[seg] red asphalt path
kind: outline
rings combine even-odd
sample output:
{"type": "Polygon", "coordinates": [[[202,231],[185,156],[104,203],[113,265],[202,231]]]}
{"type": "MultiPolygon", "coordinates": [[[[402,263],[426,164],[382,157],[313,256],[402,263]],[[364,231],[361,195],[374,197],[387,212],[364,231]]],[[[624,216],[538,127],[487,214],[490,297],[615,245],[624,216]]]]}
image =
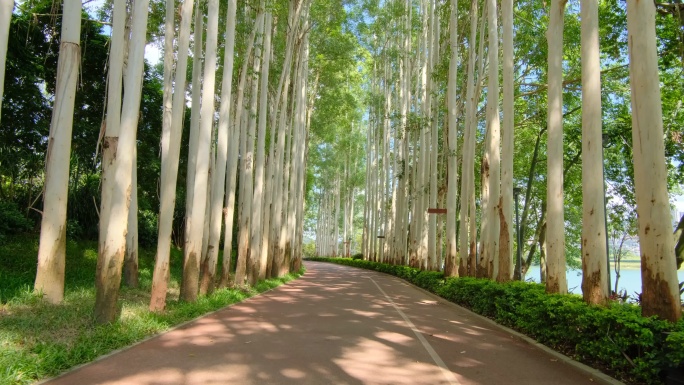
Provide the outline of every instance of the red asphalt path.
{"type": "Polygon", "coordinates": [[[376,272],[326,263],[306,262],[307,272],[303,277],[266,293],[209,315],[48,382],[52,384],[143,384],[147,385],[178,384],[428,384],[596,384],[586,374],[458,307],[429,295],[397,278],[376,272]]]}

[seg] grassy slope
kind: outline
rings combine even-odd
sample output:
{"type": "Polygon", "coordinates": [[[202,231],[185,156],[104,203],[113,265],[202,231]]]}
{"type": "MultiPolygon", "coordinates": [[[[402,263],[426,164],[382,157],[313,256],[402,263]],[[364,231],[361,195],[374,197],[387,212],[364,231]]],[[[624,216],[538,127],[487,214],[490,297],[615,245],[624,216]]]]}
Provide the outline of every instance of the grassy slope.
{"type": "Polygon", "coordinates": [[[167,309],[161,313],[151,313],[147,311],[154,259],[154,250],[140,250],[140,288],[122,288],[120,299],[121,319],[110,325],[96,326],[92,320],[95,292],[94,287],[97,247],[95,242],[69,242],[67,248],[65,302],[60,305],[48,305],[30,292],[35,278],[38,242],[35,236],[22,236],[7,240],[0,248],[0,384],[24,384],[58,374],[72,367],[92,360],[102,355],[168,329],[173,326],[211,311],[227,306],[296,278],[299,274],[262,282],[249,291],[232,289],[219,290],[195,303],[182,303],[177,301],[181,270],[182,253],[178,250],[172,250],[172,268],[167,309]]]}

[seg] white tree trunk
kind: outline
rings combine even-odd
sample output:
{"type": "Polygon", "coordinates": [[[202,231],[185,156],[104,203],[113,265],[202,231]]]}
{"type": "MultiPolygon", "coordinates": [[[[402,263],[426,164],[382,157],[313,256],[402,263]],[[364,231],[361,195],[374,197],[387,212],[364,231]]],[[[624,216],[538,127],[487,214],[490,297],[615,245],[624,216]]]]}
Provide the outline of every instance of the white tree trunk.
{"type": "Polygon", "coordinates": [[[185,90],[186,82],[190,28],[194,1],[186,1],[182,4],[175,81],[175,88],[171,99],[173,54],[173,31],[174,25],[173,18],[175,10],[173,0],[167,0],[166,8],[164,70],[165,85],[164,116],[162,134],[162,154],[160,194],[160,205],[157,248],[150,301],[150,311],[164,310],[170,270],[170,251],[173,217],[176,195],[176,189],[182,131],[182,125],[185,109],[185,90]]]}
{"type": "Polygon", "coordinates": [[[366,156],[365,168],[366,174],[365,181],[364,194],[366,198],[364,201],[363,233],[362,238],[362,251],[365,260],[371,260],[370,249],[370,211],[371,203],[369,198],[370,196],[371,164],[371,135],[370,130],[366,130],[366,144],[365,148],[366,156]]]}
{"type": "Polygon", "coordinates": [[[564,13],[566,0],[552,0],[551,5],[549,26],[547,31],[548,49],[548,108],[547,125],[548,129],[547,160],[547,208],[548,212],[547,233],[547,263],[548,273],[546,288],[548,292],[566,294],[567,290],[564,227],[563,168],[563,129],[562,66],[564,13]]]}
{"type": "Polygon", "coordinates": [[[598,0],[581,0],[581,52],[582,74],[582,200],[583,204],[582,229],[582,291],[585,302],[595,304],[604,304],[609,297],[607,278],[609,273],[607,266],[606,231],[603,182],[602,125],[600,63],[598,16],[598,0]]]}
{"type": "MultiPolygon", "coordinates": [[[[282,94],[282,98],[275,101],[279,104],[278,115],[278,135],[275,159],[275,176],[273,190],[273,202],[271,211],[272,221],[272,236],[274,244],[274,258],[272,274],[276,276],[282,276],[285,251],[284,240],[285,236],[283,230],[285,229],[284,212],[287,207],[286,195],[289,190],[283,186],[288,182],[285,178],[285,154],[289,153],[285,144],[288,139],[288,100],[292,69],[292,59],[294,55],[294,45],[299,29],[299,18],[305,2],[300,2],[295,14],[290,17],[283,70],[279,84],[279,90],[282,94]]],[[[294,8],[294,4],[290,3],[290,14],[294,8]]]]}
{"type": "Polygon", "coordinates": [[[9,29],[14,6],[14,0],[0,0],[0,111],[1,113],[4,88],[4,83],[6,64],[6,56],[8,47],[9,29]]]}
{"type": "MultiPolygon", "coordinates": [[[[229,191],[234,182],[235,171],[237,156],[237,134],[233,131],[229,132],[231,125],[232,83],[234,60],[234,52],[237,0],[229,0],[226,18],[225,41],[225,50],[221,91],[221,99],[219,112],[218,135],[216,149],[216,159],[215,176],[212,187],[212,196],[210,210],[210,225],[208,250],[206,263],[199,291],[212,291],[215,280],[222,221],[223,217],[223,207],[225,192],[229,191]],[[231,163],[227,165],[229,150],[231,146],[231,163]],[[228,166],[229,180],[226,183],[226,172],[228,166]]],[[[234,197],[234,192],[232,199],[226,199],[226,229],[230,223],[231,231],[225,234],[224,243],[229,245],[224,250],[224,261],[227,260],[228,264],[224,264],[225,270],[229,271],[232,234],[232,225],[234,197]],[[228,211],[231,211],[230,219],[228,219],[228,211]]]]}
{"type": "Polygon", "coordinates": [[[432,31],[426,1],[421,1],[420,8],[422,20],[422,33],[418,35],[420,51],[418,57],[421,62],[419,75],[417,79],[417,89],[416,94],[422,104],[420,112],[425,120],[419,132],[416,132],[417,140],[416,144],[419,148],[419,155],[415,156],[414,171],[411,179],[414,185],[413,198],[414,205],[411,215],[413,228],[409,230],[409,234],[415,233],[416,243],[414,250],[409,251],[409,258],[410,264],[422,267],[426,265],[428,257],[428,230],[429,216],[427,212],[429,205],[429,192],[427,188],[429,184],[430,164],[428,159],[430,146],[429,126],[430,108],[432,96],[431,89],[432,82],[428,81],[431,62],[428,51],[432,47],[428,45],[432,40],[432,31]]]}
{"type": "Polygon", "coordinates": [[[124,275],[123,280],[125,285],[131,287],[138,287],[138,209],[137,186],[137,144],[134,144],[132,156],[131,183],[131,189],[130,204],[128,218],[128,225],[126,239],[126,252],[124,261],[123,272],[124,275]]]}
{"type": "Polygon", "coordinates": [[[277,141],[272,163],[273,184],[269,189],[271,196],[270,223],[271,227],[270,236],[272,258],[270,276],[281,276],[284,251],[281,247],[280,237],[283,226],[283,212],[285,191],[283,185],[285,143],[287,136],[288,99],[292,72],[292,60],[296,51],[294,46],[299,33],[300,19],[302,11],[308,7],[309,0],[297,2],[290,0],[289,4],[288,25],[285,52],[281,75],[276,92],[276,98],[273,105],[274,109],[271,121],[272,129],[277,132],[277,141]]]}
{"type": "MultiPolygon", "coordinates": [[[[211,197],[212,193],[211,188],[213,184],[215,165],[215,158],[216,154],[215,149],[216,137],[216,133],[213,116],[212,117],[212,127],[210,137],[210,146],[207,184],[206,189],[206,203],[203,218],[202,239],[202,243],[200,263],[200,276],[205,266],[209,240],[209,235],[211,208],[211,197]]],[[[203,291],[201,294],[205,294],[203,291]]]]}
{"type": "Polygon", "coordinates": [[[210,161],[211,134],[215,110],[214,102],[215,94],[215,77],[217,57],[216,53],[218,26],[218,0],[208,0],[208,12],[207,31],[203,77],[201,110],[199,132],[197,138],[196,167],[193,187],[194,191],[191,209],[191,216],[186,219],[186,242],[184,250],[183,277],[180,296],[182,300],[191,302],[197,299],[199,287],[199,272],[202,249],[204,224],[207,211],[207,195],[210,161]]]}
{"type": "Polygon", "coordinates": [[[261,58],[261,50],[264,22],[264,10],[261,6],[255,22],[256,37],[252,73],[254,77],[251,81],[250,103],[248,121],[248,132],[246,136],[245,151],[241,153],[243,157],[242,176],[241,183],[242,189],[240,198],[242,202],[241,209],[241,218],[238,249],[238,271],[236,271],[236,284],[243,285],[246,276],[249,284],[254,284],[254,272],[256,268],[256,263],[250,254],[250,248],[254,246],[250,241],[251,233],[252,209],[253,196],[254,148],[254,139],[256,135],[258,90],[258,76],[260,72],[261,58]]]}
{"type": "Polygon", "coordinates": [[[280,276],[287,274],[289,268],[288,261],[288,254],[290,249],[289,228],[289,216],[291,204],[290,193],[290,173],[293,147],[294,131],[293,119],[296,99],[296,91],[299,85],[300,61],[298,57],[295,69],[294,83],[295,96],[293,96],[291,106],[292,115],[288,117],[287,132],[286,131],[287,144],[285,148],[283,165],[282,188],[283,193],[282,202],[282,224],[280,227],[280,234],[278,238],[279,258],[280,265],[277,274],[280,276]]]}
{"type": "Polygon", "coordinates": [[[284,214],[285,222],[282,228],[281,239],[280,243],[284,251],[284,255],[282,267],[282,274],[288,273],[290,267],[295,215],[296,174],[297,144],[299,137],[298,129],[300,125],[299,120],[299,105],[301,102],[301,95],[304,90],[304,67],[303,46],[299,46],[296,71],[294,83],[294,94],[292,106],[291,133],[289,143],[288,157],[285,164],[285,169],[284,182],[286,189],[284,200],[288,204],[284,207],[288,208],[284,214]]]}
{"type": "MultiPolygon", "coordinates": [[[[342,248],[342,256],[346,256],[346,245],[348,234],[347,230],[348,226],[348,212],[349,208],[348,201],[348,193],[346,193],[343,201],[342,214],[343,219],[342,234],[342,241],[343,239],[342,248]]],[[[349,160],[348,155],[345,160],[344,169],[344,176],[345,184],[349,182],[348,171],[348,166],[349,160]]]]}
{"type": "Polygon", "coordinates": [[[399,97],[401,98],[401,122],[398,145],[398,172],[401,173],[397,185],[397,203],[395,223],[396,224],[395,235],[395,255],[399,261],[405,261],[407,248],[407,225],[407,192],[408,166],[408,138],[406,127],[408,120],[410,97],[411,74],[409,58],[410,54],[410,39],[411,11],[410,2],[406,0],[405,7],[407,15],[404,20],[403,31],[403,41],[401,51],[401,63],[400,78],[402,81],[402,85],[399,97]]]}
{"type": "MultiPolygon", "coordinates": [[[[243,112],[244,93],[249,65],[249,59],[243,61],[237,92],[236,99],[235,116],[233,121],[231,145],[227,169],[228,174],[226,184],[226,224],[224,234],[224,255],[220,287],[226,287],[230,281],[230,274],[232,246],[232,236],[234,224],[236,187],[238,174],[244,179],[242,172],[242,166],[238,167],[238,153],[244,154],[246,145],[246,132],[242,131],[244,117],[243,112]]],[[[244,278],[245,266],[244,268],[245,259],[238,258],[236,267],[235,282],[242,282],[244,278]]],[[[256,32],[256,27],[250,35],[248,41],[245,58],[249,58],[253,49],[256,32]]],[[[242,207],[244,194],[241,194],[240,201],[240,210],[242,207]]],[[[238,220],[241,221],[241,216],[238,216],[238,220]]]]}
{"type": "MultiPolygon", "coordinates": [[[[391,263],[389,248],[388,237],[390,230],[392,218],[392,214],[387,207],[387,202],[391,196],[392,180],[390,176],[390,147],[391,135],[391,121],[390,116],[392,95],[390,91],[391,89],[389,73],[389,61],[385,65],[384,87],[385,91],[385,108],[383,130],[383,155],[384,177],[384,186],[383,190],[384,194],[383,206],[384,210],[383,238],[381,238],[382,242],[383,254],[388,264],[391,263]]],[[[354,239],[353,226],[353,187],[350,196],[350,217],[349,222],[350,226],[350,239],[354,239]]],[[[354,163],[356,166],[356,158],[354,163]]]]}
{"type": "MultiPolygon", "coordinates": [[[[318,73],[311,88],[311,101],[307,101],[308,87],[308,77],[306,76],[309,72],[308,60],[309,58],[309,34],[307,31],[303,38],[303,57],[304,61],[303,72],[304,76],[302,94],[301,120],[302,122],[300,132],[301,139],[298,142],[298,173],[297,178],[298,182],[296,199],[297,199],[296,211],[295,236],[296,234],[293,260],[291,266],[291,271],[297,271],[301,270],[302,254],[303,228],[305,202],[304,198],[306,186],[306,158],[308,150],[308,134],[310,123],[311,114],[315,98],[318,79],[318,73]]],[[[308,8],[304,21],[303,30],[309,31],[308,8]]]]}
{"type": "MultiPolygon", "coordinates": [[[[107,112],[103,142],[102,168],[101,181],[103,186],[108,184],[114,176],[115,162],[118,140],[120,131],[122,83],[125,56],[127,56],[127,29],[128,16],[125,0],[114,1],[112,33],[110,50],[107,95],[107,112]]],[[[99,227],[99,249],[103,249],[106,236],[106,230],[110,217],[113,190],[109,189],[102,189],[99,227]]]]}
{"type": "MultiPolygon", "coordinates": [[[[293,199],[295,203],[294,213],[295,217],[293,232],[292,262],[289,264],[291,271],[296,271],[299,269],[298,264],[301,259],[301,255],[299,251],[301,247],[301,225],[303,216],[305,177],[305,160],[307,133],[308,122],[307,119],[308,114],[307,95],[308,77],[309,69],[308,65],[309,49],[309,35],[307,31],[303,38],[302,61],[303,59],[302,78],[300,100],[298,104],[298,138],[295,142],[297,147],[296,167],[292,169],[297,173],[293,176],[296,181],[295,192],[293,199]]],[[[308,31],[308,15],[304,22],[303,30],[308,31]]]]}
{"type": "Polygon", "coordinates": [[[113,177],[103,188],[113,190],[110,217],[104,229],[106,236],[105,242],[98,255],[96,286],[95,319],[99,323],[108,323],[116,320],[118,309],[117,302],[121,277],[123,260],[125,251],[132,178],[133,156],[135,145],[142,90],[142,83],[149,0],[139,0],[134,3],[131,37],[124,86],[125,91],[122,108],[120,133],[115,154],[113,177]]]}
{"type": "Polygon", "coordinates": [[[337,184],[335,199],[335,206],[334,229],[334,239],[335,245],[333,255],[335,257],[339,256],[339,220],[340,212],[341,190],[341,183],[338,175],[337,184]]]}
{"type": "Polygon", "coordinates": [[[664,153],[662,110],[658,71],[658,63],[655,28],[655,7],[653,2],[627,0],[627,20],[629,48],[634,157],[635,190],[637,207],[642,274],[642,293],[641,300],[642,312],[645,317],[655,315],[674,322],[681,318],[681,303],[678,287],[672,221],[668,199],[667,184],[667,171],[664,153]]]}
{"type": "Polygon", "coordinates": [[[499,264],[497,280],[501,282],[509,281],[512,277],[514,264],[512,262],[513,233],[514,226],[513,219],[513,164],[514,142],[514,72],[513,45],[513,0],[502,0],[503,56],[503,108],[501,176],[501,197],[499,211],[500,222],[499,249],[499,264]]]}
{"type": "Polygon", "coordinates": [[[189,131],[189,145],[186,178],[186,198],[184,232],[184,243],[183,247],[185,250],[190,234],[188,226],[189,219],[192,215],[194,196],[194,182],[196,170],[196,165],[199,131],[200,133],[202,74],[202,50],[204,30],[203,19],[201,8],[201,0],[197,0],[197,6],[195,10],[195,14],[193,32],[193,57],[191,103],[191,115],[189,131]]]}
{"type": "MultiPolygon", "coordinates": [[[[266,12],[265,17],[263,53],[261,73],[259,75],[260,84],[259,109],[257,141],[257,149],[255,169],[255,181],[253,203],[252,231],[251,234],[251,249],[252,259],[256,267],[253,272],[254,277],[252,281],[262,280],[266,278],[267,263],[267,240],[268,234],[266,231],[266,245],[264,245],[264,230],[262,226],[265,201],[265,175],[266,129],[268,118],[267,108],[268,104],[268,81],[270,65],[272,16],[271,12],[266,12]]],[[[265,2],[262,1],[261,7],[265,7],[265,2]]]]}
{"type": "MultiPolygon", "coordinates": [[[[303,184],[303,175],[302,171],[303,165],[305,145],[307,102],[308,48],[308,32],[305,32],[300,50],[299,67],[299,72],[295,90],[295,106],[291,157],[290,184],[288,208],[288,239],[289,245],[284,266],[289,270],[294,267],[297,259],[295,252],[297,248],[297,228],[299,209],[303,202],[301,195],[301,187],[303,184]]],[[[308,27],[308,9],[304,17],[303,31],[307,31],[308,27]]]]}
{"type": "MultiPolygon", "coordinates": [[[[470,234],[473,234],[473,238],[470,242],[469,258],[471,266],[471,275],[480,277],[484,276],[485,270],[479,267],[482,261],[481,254],[483,247],[480,247],[480,252],[478,253],[476,210],[475,195],[475,173],[470,182],[471,187],[470,198],[470,207],[469,211],[471,218],[469,225],[471,229],[470,234]]],[[[488,2],[484,2],[482,13],[480,19],[480,32],[479,36],[477,60],[478,69],[477,72],[478,76],[475,93],[473,119],[470,124],[477,126],[477,106],[481,97],[484,80],[488,78],[484,74],[485,63],[484,46],[485,31],[487,20],[487,14],[488,2]]],[[[486,225],[487,215],[481,215],[481,229],[480,238],[481,246],[486,236],[486,225]]],[[[488,197],[484,195],[485,189],[487,183],[487,178],[481,178],[482,181],[481,212],[486,205],[486,200],[488,197]]],[[[470,153],[474,154],[474,146],[470,153]]],[[[483,157],[483,164],[485,163],[483,157]]]]}
{"type": "MultiPolygon", "coordinates": [[[[475,266],[471,265],[469,271],[469,249],[470,241],[475,239],[475,234],[469,233],[469,223],[475,220],[474,213],[470,212],[470,196],[474,188],[474,145],[475,139],[473,122],[475,118],[476,103],[475,98],[475,49],[477,33],[478,0],[472,0],[470,14],[470,34],[468,48],[467,82],[465,106],[466,106],[461,177],[459,225],[459,239],[460,243],[459,256],[459,276],[474,275],[475,266]]],[[[449,238],[449,232],[447,228],[447,241],[449,238]]],[[[457,94],[454,89],[453,95],[457,94]]]]}
{"type": "Polygon", "coordinates": [[[498,46],[497,5],[496,0],[488,0],[487,4],[488,26],[488,44],[489,66],[487,97],[487,139],[486,143],[487,161],[483,168],[484,173],[483,178],[488,178],[488,191],[487,204],[483,206],[483,211],[487,218],[487,232],[482,251],[482,261],[485,271],[485,276],[489,278],[495,278],[498,272],[499,228],[500,172],[500,128],[498,103],[499,93],[498,69],[499,65],[498,54],[498,46]]]}
{"type": "MultiPolygon", "coordinates": [[[[431,123],[430,166],[429,207],[437,208],[438,176],[439,172],[438,167],[438,111],[435,103],[430,102],[430,119],[431,123]]],[[[439,42],[439,20],[435,11],[433,1],[429,0],[429,12],[431,20],[431,41],[429,42],[430,50],[429,54],[430,58],[429,70],[430,76],[430,93],[437,87],[433,77],[433,71],[434,65],[438,62],[439,42]]],[[[433,270],[439,270],[439,260],[437,248],[437,215],[429,215],[428,242],[428,269],[433,270]]]]}
{"type": "Polygon", "coordinates": [[[38,264],[34,290],[43,294],[47,301],[53,303],[61,303],[64,296],[65,254],[66,240],[66,218],[68,190],[70,151],[75,97],[79,70],[80,56],[81,0],[64,0],[60,50],[57,69],[57,79],[46,161],[44,201],[38,257],[38,264]]]}
{"type": "MultiPolygon", "coordinates": [[[[456,93],[457,82],[458,58],[457,52],[458,46],[458,34],[457,25],[458,15],[457,0],[451,0],[450,27],[450,43],[451,55],[450,59],[447,92],[448,134],[448,180],[446,232],[447,252],[444,271],[446,276],[459,276],[459,266],[456,234],[456,210],[458,189],[457,178],[458,157],[457,153],[458,149],[456,93]]],[[[464,250],[467,243],[467,233],[463,226],[461,232],[466,233],[466,240],[460,245],[464,250]]],[[[465,213],[461,213],[461,217],[464,224],[465,213]]],[[[470,81],[467,87],[472,88],[470,81]]],[[[463,197],[462,202],[467,201],[463,197]]],[[[470,49],[471,55],[474,50],[470,49]]]]}

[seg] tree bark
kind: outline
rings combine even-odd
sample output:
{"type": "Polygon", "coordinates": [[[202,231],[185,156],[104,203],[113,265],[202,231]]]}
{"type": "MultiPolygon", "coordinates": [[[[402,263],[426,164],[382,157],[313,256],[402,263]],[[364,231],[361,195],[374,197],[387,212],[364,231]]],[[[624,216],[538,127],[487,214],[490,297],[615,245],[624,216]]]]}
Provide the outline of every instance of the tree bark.
{"type": "MultiPolygon", "coordinates": [[[[466,106],[461,174],[459,225],[458,231],[460,244],[459,255],[460,262],[459,267],[459,276],[474,275],[475,266],[469,264],[469,249],[470,241],[476,239],[476,234],[470,233],[469,223],[475,220],[474,212],[470,212],[470,196],[474,188],[474,152],[475,144],[474,125],[476,105],[475,96],[475,50],[477,35],[478,0],[472,0],[470,14],[470,34],[468,48],[467,81],[465,106],[466,106]]],[[[452,95],[456,95],[455,89],[452,95]]]]}
{"type": "Polygon", "coordinates": [[[0,114],[2,109],[2,102],[4,90],[4,83],[6,63],[6,57],[8,46],[8,41],[11,17],[13,13],[14,5],[14,0],[0,0],[0,114]]]}
{"type": "Polygon", "coordinates": [[[57,79],[46,161],[44,201],[38,257],[38,264],[34,290],[40,292],[49,303],[61,303],[64,296],[64,287],[67,207],[70,153],[74,104],[79,70],[80,56],[81,0],[64,0],[60,50],[57,69],[57,79]]]}
{"type": "MultiPolygon", "coordinates": [[[[238,153],[245,154],[246,144],[246,132],[242,131],[244,117],[243,112],[244,92],[251,55],[253,49],[256,32],[256,28],[254,28],[249,36],[245,56],[240,74],[240,79],[238,83],[235,112],[232,131],[234,140],[229,141],[231,145],[227,169],[228,173],[226,184],[226,223],[224,235],[224,256],[220,283],[219,287],[226,287],[230,281],[230,277],[232,245],[232,237],[234,224],[235,210],[235,200],[237,180],[238,174],[243,181],[242,169],[243,163],[238,164],[238,153]]],[[[244,280],[245,267],[241,265],[247,262],[243,259],[237,258],[235,277],[235,282],[244,280]]],[[[240,194],[239,210],[242,208],[244,194],[240,194]]],[[[241,215],[238,215],[238,221],[241,221],[241,215]]]]}
{"type": "MultiPolygon", "coordinates": [[[[430,141],[430,167],[429,206],[436,208],[438,203],[438,154],[439,150],[438,143],[438,124],[439,114],[435,104],[431,99],[429,108],[430,118],[430,132],[431,136],[430,141]]],[[[430,77],[429,81],[431,94],[436,87],[433,74],[434,67],[438,61],[439,45],[439,19],[435,11],[433,2],[430,0],[428,9],[431,19],[431,32],[429,69],[430,77]]],[[[440,270],[437,246],[437,215],[430,215],[428,225],[428,270],[440,270]]],[[[456,53],[452,52],[452,56],[456,53]]],[[[452,57],[452,60],[457,60],[452,57]]]]}
{"type": "Polygon", "coordinates": [[[130,204],[128,218],[128,225],[126,237],[126,252],[124,260],[123,273],[124,277],[123,280],[125,285],[129,287],[137,288],[139,284],[138,269],[138,210],[137,187],[137,144],[134,144],[132,156],[131,183],[131,189],[130,204]]]}
{"type": "MultiPolygon", "coordinates": [[[[223,214],[224,197],[230,188],[234,189],[235,161],[232,160],[233,156],[237,161],[237,146],[238,141],[236,133],[229,129],[234,126],[234,121],[231,121],[232,89],[232,84],[234,61],[234,52],[237,0],[229,0],[227,9],[225,34],[226,38],[219,115],[215,177],[213,181],[211,207],[210,212],[211,216],[210,233],[206,266],[201,282],[200,291],[204,290],[209,291],[213,290],[215,280],[223,214]],[[229,153],[229,146],[235,154],[231,153],[231,163],[227,164],[229,153]],[[229,181],[225,180],[228,168],[229,181]]],[[[224,253],[223,257],[226,273],[230,269],[232,234],[232,227],[234,200],[234,191],[233,197],[225,199],[226,205],[225,223],[227,229],[230,221],[230,231],[226,230],[224,241],[224,253]]]]}
{"type": "Polygon", "coordinates": [[[655,27],[655,6],[652,2],[632,0],[627,0],[627,18],[631,90],[633,151],[634,170],[641,259],[642,281],[641,307],[644,316],[655,316],[675,322],[681,318],[681,301],[678,287],[672,223],[667,190],[667,172],[664,147],[662,111],[659,82],[655,27]]]}
{"type": "MultiPolygon", "coordinates": [[[[207,213],[207,192],[209,179],[211,136],[215,110],[214,102],[215,96],[215,78],[217,55],[216,56],[218,28],[218,0],[208,0],[208,18],[207,22],[205,55],[203,76],[201,109],[199,130],[197,138],[196,166],[193,187],[194,192],[192,201],[191,216],[186,219],[186,242],[184,250],[183,273],[180,296],[182,300],[192,302],[197,299],[199,288],[199,273],[202,250],[205,217],[207,213]]],[[[201,11],[198,6],[197,12],[201,11]]]]}
{"type": "MultiPolygon", "coordinates": [[[[458,17],[457,0],[451,0],[450,31],[450,41],[451,55],[449,67],[449,75],[447,88],[448,118],[448,181],[446,239],[447,243],[447,250],[446,261],[444,270],[445,276],[459,276],[459,272],[465,275],[465,271],[459,271],[459,266],[456,233],[456,227],[457,183],[457,153],[458,149],[457,136],[457,120],[456,101],[457,71],[458,67],[457,56],[458,34],[457,23],[458,17]]],[[[462,242],[461,246],[464,250],[467,243],[467,234],[466,241],[462,242]]],[[[468,87],[472,84],[468,82],[468,87]]],[[[466,215],[461,215],[462,219],[466,215]]],[[[467,200],[462,198],[463,202],[467,200]]]]}
{"type": "MultiPolygon", "coordinates": [[[[231,97],[234,55],[236,0],[229,0],[226,18],[225,41],[225,50],[221,91],[221,99],[219,112],[218,135],[216,146],[216,156],[211,188],[212,192],[210,204],[207,214],[210,218],[209,235],[206,258],[200,282],[200,294],[206,294],[214,289],[222,222],[224,216],[223,211],[224,195],[227,190],[226,175],[229,142],[230,109],[232,102],[231,97]]],[[[230,246],[224,252],[224,258],[230,262],[230,246]]],[[[226,238],[224,242],[230,243],[232,239],[232,232],[225,235],[231,239],[226,238]]],[[[231,141],[237,143],[234,133],[230,137],[231,141]]],[[[228,225],[228,217],[225,224],[228,225]]]]}
{"type": "Polygon", "coordinates": [[[598,0],[581,0],[581,51],[582,73],[582,194],[583,210],[581,247],[582,251],[582,291],[584,300],[591,304],[604,304],[609,298],[607,276],[611,272],[607,271],[606,229],[603,185],[604,181],[602,149],[602,122],[599,37],[598,20],[598,0]]]}
{"type": "MultiPolygon", "coordinates": [[[[334,242],[333,257],[339,256],[339,225],[340,207],[341,189],[341,185],[339,175],[336,182],[335,205],[335,212],[333,225],[334,227],[334,242]]],[[[377,231],[374,233],[377,234],[377,231]]],[[[377,162],[376,167],[377,169],[377,162]]]]}
{"type": "Polygon", "coordinates": [[[178,44],[178,51],[175,76],[175,89],[171,98],[172,81],[171,83],[173,56],[173,23],[174,7],[173,0],[167,0],[166,11],[165,55],[164,60],[165,86],[164,117],[162,135],[162,154],[160,194],[160,205],[157,247],[150,302],[150,311],[159,311],[165,308],[167,290],[170,273],[170,250],[174,210],[176,197],[176,189],[183,121],[185,109],[185,94],[190,30],[194,1],[185,1],[181,8],[180,26],[178,44]]]}
{"type": "MultiPolygon", "coordinates": [[[[259,75],[260,84],[259,109],[257,141],[257,147],[253,204],[253,211],[251,241],[251,247],[252,259],[255,265],[253,282],[266,279],[267,261],[267,242],[268,234],[262,227],[264,209],[270,210],[270,207],[263,208],[266,203],[264,191],[265,189],[265,183],[266,131],[268,116],[267,110],[268,102],[268,81],[270,65],[271,45],[272,13],[266,11],[265,18],[263,51],[261,72],[259,75]],[[266,235],[265,244],[263,235],[265,231],[266,235]]],[[[261,7],[265,8],[265,1],[262,1],[261,7]]]]}
{"type": "Polygon", "coordinates": [[[113,177],[109,184],[103,185],[103,189],[113,190],[110,217],[104,229],[106,238],[98,256],[96,282],[95,319],[97,323],[110,323],[116,319],[118,311],[117,301],[121,279],[123,258],[125,250],[131,190],[133,160],[142,91],[142,81],[149,0],[139,0],[134,3],[131,37],[124,86],[125,91],[122,108],[120,133],[115,154],[113,177]]]}
{"type": "Polygon", "coordinates": [[[193,30],[193,55],[191,103],[191,114],[189,132],[189,145],[186,178],[186,196],[184,226],[184,238],[183,247],[185,250],[189,235],[188,224],[189,219],[192,215],[194,196],[194,182],[196,170],[196,166],[198,139],[200,129],[201,103],[202,65],[202,49],[204,33],[203,17],[201,9],[201,0],[197,0],[197,6],[195,10],[195,14],[193,30]]]}
{"type": "Polygon", "coordinates": [[[497,7],[496,0],[488,0],[487,6],[488,22],[488,44],[489,66],[487,97],[487,139],[486,143],[487,161],[484,165],[484,177],[488,178],[488,195],[487,204],[483,206],[483,212],[487,217],[487,233],[482,251],[481,265],[483,265],[485,277],[493,278],[497,276],[499,263],[498,259],[500,226],[499,221],[500,177],[500,129],[498,101],[499,97],[498,65],[498,46],[497,7]]]}
{"type": "Polygon", "coordinates": [[[246,277],[249,284],[255,283],[253,273],[256,267],[255,262],[251,255],[250,248],[254,246],[250,243],[251,231],[253,193],[254,151],[254,139],[256,135],[258,90],[258,76],[260,72],[261,58],[261,46],[264,23],[264,9],[260,8],[255,22],[256,40],[254,53],[252,73],[254,77],[251,81],[250,106],[245,147],[242,163],[241,196],[241,219],[238,244],[238,264],[235,277],[237,285],[243,285],[246,277]]]}
{"type": "Polygon", "coordinates": [[[500,208],[499,267],[497,278],[499,282],[509,281],[512,277],[513,269],[513,239],[514,234],[513,211],[513,167],[514,145],[514,72],[513,43],[513,0],[502,0],[501,6],[502,10],[503,62],[503,114],[502,137],[502,150],[501,195],[500,208]]]}
{"type": "Polygon", "coordinates": [[[290,92],[292,65],[295,49],[295,40],[299,30],[299,20],[305,1],[301,1],[296,9],[292,3],[290,3],[290,14],[295,10],[289,21],[289,25],[283,69],[279,83],[279,89],[282,94],[281,98],[275,101],[279,104],[278,117],[278,136],[275,160],[276,164],[273,192],[272,219],[272,228],[274,247],[274,257],[272,274],[279,277],[284,273],[282,267],[284,260],[284,246],[283,242],[285,237],[283,230],[286,223],[284,213],[287,207],[286,194],[288,189],[284,187],[285,171],[285,154],[289,153],[285,144],[288,139],[289,128],[287,123],[288,113],[288,99],[290,92]]]}
{"type": "Polygon", "coordinates": [[[548,109],[547,124],[548,128],[547,161],[547,204],[548,216],[547,227],[548,275],[546,285],[547,292],[567,294],[566,262],[565,257],[563,177],[563,118],[562,77],[563,35],[564,15],[566,0],[552,0],[551,5],[549,26],[547,31],[548,49],[548,109]]]}

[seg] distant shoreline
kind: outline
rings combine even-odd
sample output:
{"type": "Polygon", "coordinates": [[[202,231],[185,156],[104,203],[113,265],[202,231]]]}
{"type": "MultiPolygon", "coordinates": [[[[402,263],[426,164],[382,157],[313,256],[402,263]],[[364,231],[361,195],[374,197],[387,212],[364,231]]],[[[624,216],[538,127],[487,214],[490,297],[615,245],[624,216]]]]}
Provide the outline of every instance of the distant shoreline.
{"type": "MultiPolygon", "coordinates": [[[[621,261],[620,266],[620,270],[641,270],[641,262],[637,260],[630,260],[628,261],[621,261]]],[[[615,267],[615,263],[611,262],[611,271],[614,271],[615,267]]],[[[534,264],[529,269],[539,268],[539,265],[534,264]]],[[[684,264],[681,269],[677,270],[680,272],[684,272],[684,264]]],[[[581,268],[576,269],[572,269],[568,268],[570,270],[577,271],[581,271],[581,268]]]]}

